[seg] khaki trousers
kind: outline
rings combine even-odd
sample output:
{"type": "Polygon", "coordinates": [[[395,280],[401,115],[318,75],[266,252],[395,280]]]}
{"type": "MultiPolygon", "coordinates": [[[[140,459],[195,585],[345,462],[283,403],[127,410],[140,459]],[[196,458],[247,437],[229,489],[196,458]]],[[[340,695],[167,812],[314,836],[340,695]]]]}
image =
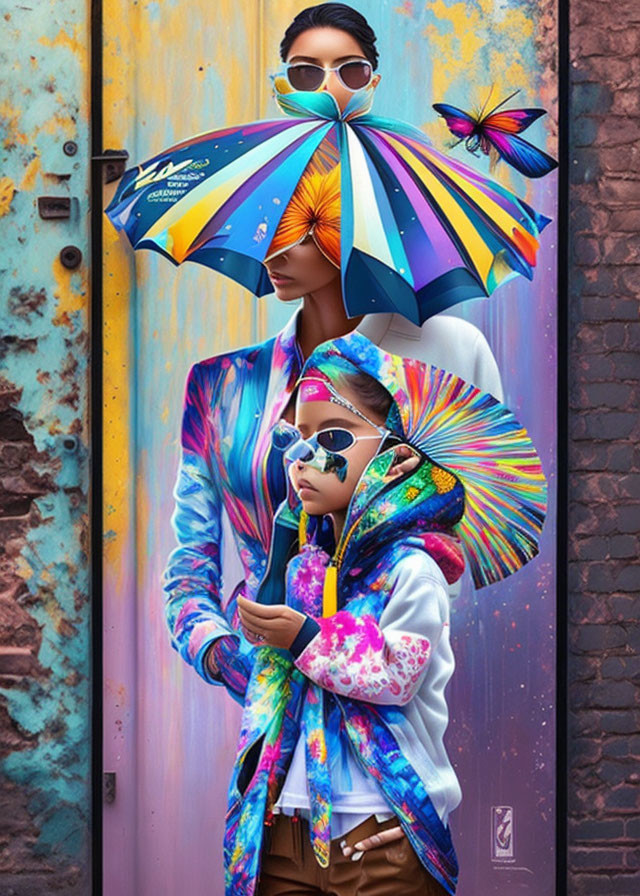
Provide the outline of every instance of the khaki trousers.
{"type": "Polygon", "coordinates": [[[373,815],[342,837],[331,841],[329,866],[323,869],[315,858],[309,836],[308,821],[299,817],[276,814],[273,825],[265,829],[266,839],[263,847],[262,866],[256,896],[447,896],[447,892],[422,865],[406,836],[387,845],[368,850],[355,862],[344,856],[340,847],[340,841],[345,840],[349,846],[368,836],[399,824],[396,817],[379,823],[373,815]]]}

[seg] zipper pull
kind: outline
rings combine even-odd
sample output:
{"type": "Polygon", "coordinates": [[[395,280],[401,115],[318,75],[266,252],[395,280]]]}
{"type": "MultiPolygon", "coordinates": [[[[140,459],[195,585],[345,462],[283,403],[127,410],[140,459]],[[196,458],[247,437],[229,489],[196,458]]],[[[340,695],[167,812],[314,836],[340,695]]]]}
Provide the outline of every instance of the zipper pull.
{"type": "Polygon", "coordinates": [[[323,618],[334,615],[337,611],[337,566],[332,560],[326,568],[325,577],[323,587],[323,609],[322,614],[323,618]]]}

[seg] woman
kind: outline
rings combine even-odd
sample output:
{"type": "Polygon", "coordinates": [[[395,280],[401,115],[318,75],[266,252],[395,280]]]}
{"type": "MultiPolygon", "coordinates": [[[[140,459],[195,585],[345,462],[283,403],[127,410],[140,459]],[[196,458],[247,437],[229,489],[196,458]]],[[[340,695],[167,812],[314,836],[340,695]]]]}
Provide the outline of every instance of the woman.
{"type": "MultiPolygon", "coordinates": [[[[253,599],[266,570],[274,514],[286,492],[281,460],[270,451],[272,428],[282,416],[292,417],[287,405],[305,359],[318,344],[357,329],[385,351],[443,367],[501,399],[502,391],[496,363],[482,334],[469,323],[442,315],[429,319],[420,329],[394,313],[348,318],[345,313],[337,258],[331,259],[331,239],[323,243],[318,233],[322,229],[314,217],[302,238],[282,251],[275,236],[274,254],[265,262],[277,296],[282,302],[302,298],[302,304],[281,332],[264,343],[220,355],[193,365],[187,381],[181,443],[182,453],[175,493],[176,507],[172,520],[179,545],[170,556],[165,574],[166,614],[174,648],[210,684],[224,684],[235,699],[243,702],[242,656],[251,648],[234,621],[238,593],[253,599]],[[226,606],[221,601],[221,534],[223,513],[228,516],[244,570],[244,579],[226,606]]],[[[330,91],[343,110],[351,95],[342,62],[377,68],[376,36],[361,15],[344,4],[331,3],[302,10],[286,31],[280,48],[283,62],[324,67],[326,75],[322,89],[330,91]]],[[[377,843],[404,836],[396,826],[377,835],[377,843]]],[[[368,838],[345,849],[345,855],[377,844],[368,838]]],[[[324,221],[325,231],[337,226],[331,201],[324,221]]],[[[381,76],[373,75],[371,80],[374,90],[381,76]]]]}

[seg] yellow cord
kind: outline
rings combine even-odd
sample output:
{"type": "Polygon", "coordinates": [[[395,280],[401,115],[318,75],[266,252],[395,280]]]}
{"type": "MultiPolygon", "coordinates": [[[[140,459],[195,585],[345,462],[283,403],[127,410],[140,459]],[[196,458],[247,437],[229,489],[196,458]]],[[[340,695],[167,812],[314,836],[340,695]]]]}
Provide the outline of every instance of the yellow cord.
{"type": "Polygon", "coordinates": [[[306,544],[307,540],[306,530],[307,528],[308,515],[306,511],[301,510],[300,515],[298,531],[299,537],[299,548],[301,548],[306,544]]]}
{"type": "Polygon", "coordinates": [[[323,591],[323,618],[334,615],[337,611],[337,567],[334,565],[329,565],[326,569],[323,591]]]}
{"type": "MultiPolygon", "coordinates": [[[[337,611],[337,567],[334,565],[327,566],[323,588],[323,617],[333,616],[337,611]]],[[[307,530],[308,514],[303,510],[301,510],[298,529],[299,541],[299,548],[301,548],[307,543],[307,530]]]]}

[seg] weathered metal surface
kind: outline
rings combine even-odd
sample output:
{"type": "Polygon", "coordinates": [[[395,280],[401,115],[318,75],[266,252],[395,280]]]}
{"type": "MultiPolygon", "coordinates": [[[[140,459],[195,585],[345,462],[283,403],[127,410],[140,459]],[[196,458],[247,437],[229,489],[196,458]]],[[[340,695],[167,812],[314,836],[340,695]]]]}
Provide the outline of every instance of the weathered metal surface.
{"type": "MultiPolygon", "coordinates": [[[[222,691],[205,685],[171,650],[163,615],[161,574],[173,541],[170,523],[184,382],[192,362],[272,334],[292,312],[272,298],[255,299],[211,271],[190,264],[177,268],[151,252],[133,254],[105,221],[105,770],[117,772],[117,797],[105,810],[105,896],[168,896],[183,889],[222,896],[222,833],[228,774],[234,756],[239,710],[222,691]]],[[[460,894],[505,890],[547,896],[553,892],[554,808],[554,708],[555,240],[553,226],[545,230],[535,283],[511,281],[490,301],[471,302],[452,311],[482,327],[502,369],[507,401],[529,428],[550,479],[551,509],[540,558],[512,581],[474,596],[467,587],[453,605],[452,628],[458,666],[450,688],[451,723],[446,742],[462,783],[464,804],[450,819],[461,866],[460,894]],[[515,863],[491,864],[491,805],[514,805],[517,828],[527,818],[515,863]]],[[[218,126],[279,114],[271,100],[267,72],[278,65],[277,49],[285,27],[306,0],[203,3],[160,2],[105,2],[105,146],[126,147],[132,160],[141,160],[180,138],[218,126]]],[[[393,3],[386,0],[361,0],[357,5],[378,33],[382,77],[374,110],[421,126],[440,148],[450,137],[430,103],[482,104],[492,83],[499,99],[521,86],[523,104],[555,108],[556,78],[549,47],[554,44],[555,8],[551,2],[480,0],[393,3]]],[[[555,216],[555,177],[533,184],[503,165],[495,175],[548,215],[555,216]]],[[[554,152],[552,115],[527,131],[532,141],[554,152]]],[[[484,169],[486,159],[471,159],[460,146],[453,154],[484,169]]],[[[231,569],[224,584],[231,589],[236,580],[231,569]]]]}
{"type": "Polygon", "coordinates": [[[88,4],[66,1],[22,5],[1,0],[0,101],[1,154],[0,199],[0,546],[0,815],[5,823],[11,818],[9,843],[3,834],[0,856],[0,892],[10,894],[89,892],[90,844],[90,636],[88,502],[88,304],[87,263],[68,271],[59,260],[62,248],[73,243],[88,258],[88,4]],[[38,197],[50,195],[69,201],[69,217],[44,221],[38,214],[38,197]],[[65,140],[77,143],[77,155],[64,154],[65,140]]]}

